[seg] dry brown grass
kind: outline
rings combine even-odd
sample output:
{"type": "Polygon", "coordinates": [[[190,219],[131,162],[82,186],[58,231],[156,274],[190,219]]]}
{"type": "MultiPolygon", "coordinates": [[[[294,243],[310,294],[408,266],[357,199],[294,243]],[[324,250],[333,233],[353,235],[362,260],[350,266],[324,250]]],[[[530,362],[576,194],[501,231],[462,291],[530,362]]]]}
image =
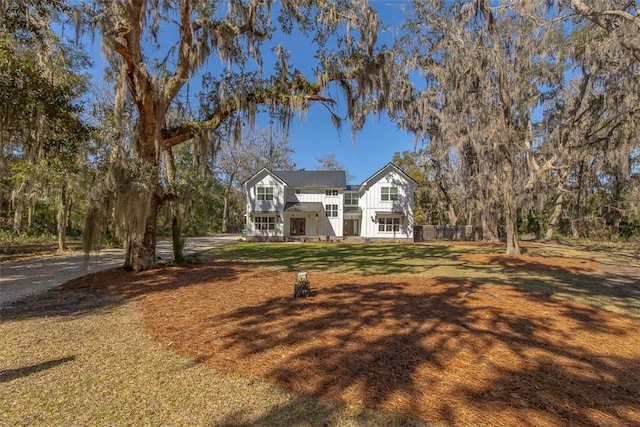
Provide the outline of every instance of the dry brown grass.
{"type": "MultiPolygon", "coordinates": [[[[85,289],[52,292],[3,310],[0,325],[0,426],[20,426],[175,426],[336,425],[344,426],[398,425],[403,421],[394,416],[384,416],[365,409],[318,403],[309,397],[264,381],[247,378],[236,373],[219,372],[189,357],[183,357],[162,346],[145,331],[143,313],[138,304],[85,289]]],[[[119,273],[104,276],[116,281],[119,273]]]]}
{"type": "Polygon", "coordinates": [[[2,308],[0,327],[0,425],[311,425],[324,426],[407,425],[418,420],[429,425],[640,425],[640,295],[638,267],[614,263],[607,254],[591,253],[578,259],[560,257],[559,247],[531,248],[527,255],[513,259],[494,252],[501,250],[481,246],[307,245],[234,245],[217,252],[235,258],[250,257],[264,266],[221,259],[139,273],[113,270],[76,280],[56,291],[2,308]],[[308,266],[314,295],[307,299],[293,299],[293,282],[300,265],[308,266]]]}
{"type": "MultiPolygon", "coordinates": [[[[221,371],[280,384],[324,402],[336,402],[407,415],[431,423],[471,425],[640,425],[640,320],[544,294],[520,290],[512,286],[413,276],[398,277],[311,273],[313,296],[307,299],[292,299],[294,274],[228,261],[211,261],[192,268],[173,268],[137,274],[118,271],[94,279],[70,284],[69,288],[90,287],[121,297],[137,299],[143,308],[146,327],[163,346],[221,371]]],[[[542,267],[538,260],[502,260],[509,268],[542,267]]],[[[585,273],[598,266],[573,260],[567,267],[585,273]]],[[[562,264],[544,268],[563,269],[562,264]]],[[[494,255],[483,260],[497,262],[494,255]]]]}

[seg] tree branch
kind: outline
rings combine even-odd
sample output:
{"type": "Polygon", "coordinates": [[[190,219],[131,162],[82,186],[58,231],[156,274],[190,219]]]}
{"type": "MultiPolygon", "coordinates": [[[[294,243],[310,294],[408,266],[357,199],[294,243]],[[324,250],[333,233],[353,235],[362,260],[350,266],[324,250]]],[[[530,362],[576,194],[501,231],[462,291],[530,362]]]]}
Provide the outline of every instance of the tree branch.
{"type": "MultiPolygon", "coordinates": [[[[220,105],[209,117],[201,121],[184,123],[178,126],[168,129],[164,129],[162,133],[163,143],[163,149],[168,149],[194,138],[200,130],[207,129],[217,129],[226,119],[239,110],[236,100],[237,99],[233,97],[220,105]]],[[[291,97],[299,97],[305,102],[319,102],[325,104],[334,104],[336,100],[315,93],[307,94],[291,94],[291,90],[280,90],[273,85],[272,87],[248,93],[244,98],[244,103],[250,103],[254,105],[264,105],[271,104],[274,100],[279,103],[284,103],[289,102],[291,97]]],[[[306,88],[313,92],[317,91],[312,84],[305,86],[298,84],[293,86],[298,89],[306,88]]]]}
{"type": "Polygon", "coordinates": [[[163,92],[163,103],[168,104],[177,94],[188,79],[189,75],[189,71],[192,67],[192,58],[193,30],[190,19],[191,13],[190,0],[183,0],[182,4],[180,32],[180,41],[178,59],[176,69],[173,75],[169,80],[166,85],[163,92]]]}
{"type": "Polygon", "coordinates": [[[601,21],[600,16],[612,16],[621,18],[637,26],[640,31],[640,16],[635,16],[623,10],[609,9],[599,11],[595,11],[581,0],[570,0],[571,6],[581,15],[585,16],[604,29],[608,31],[611,30],[601,21]]]}

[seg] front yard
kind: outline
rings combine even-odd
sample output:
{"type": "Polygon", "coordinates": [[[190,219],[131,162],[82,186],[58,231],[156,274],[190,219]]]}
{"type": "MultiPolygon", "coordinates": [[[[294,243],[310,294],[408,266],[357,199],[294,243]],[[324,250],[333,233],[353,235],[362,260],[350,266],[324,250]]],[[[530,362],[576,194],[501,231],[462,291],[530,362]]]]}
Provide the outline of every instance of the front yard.
{"type": "Polygon", "coordinates": [[[0,330],[5,343],[0,350],[3,366],[0,381],[0,425],[46,424],[227,425],[574,425],[640,425],[640,267],[632,253],[547,245],[530,245],[525,256],[512,259],[501,255],[502,248],[477,245],[362,245],[314,244],[236,244],[221,248],[200,264],[136,273],[113,270],[73,282],[38,299],[3,309],[0,330]],[[312,298],[293,299],[293,285],[297,271],[307,271],[311,282],[312,298]]]}

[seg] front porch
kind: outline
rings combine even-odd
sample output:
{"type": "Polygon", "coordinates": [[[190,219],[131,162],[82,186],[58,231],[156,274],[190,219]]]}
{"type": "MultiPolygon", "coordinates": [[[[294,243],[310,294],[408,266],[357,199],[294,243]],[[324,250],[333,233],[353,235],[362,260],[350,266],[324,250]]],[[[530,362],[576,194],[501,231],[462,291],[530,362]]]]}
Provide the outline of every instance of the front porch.
{"type": "Polygon", "coordinates": [[[288,242],[298,242],[302,243],[307,242],[333,242],[356,243],[363,243],[365,238],[358,236],[325,236],[323,235],[319,236],[315,235],[297,236],[293,236],[289,235],[284,237],[281,241],[288,242]]]}
{"type": "Polygon", "coordinates": [[[320,235],[320,224],[321,216],[324,211],[324,207],[322,203],[318,202],[290,202],[285,205],[283,213],[284,231],[284,241],[316,241],[320,235]]]}
{"type": "Polygon", "coordinates": [[[350,207],[344,206],[343,235],[346,237],[360,237],[362,234],[361,230],[362,222],[362,210],[358,207],[350,207]]]}

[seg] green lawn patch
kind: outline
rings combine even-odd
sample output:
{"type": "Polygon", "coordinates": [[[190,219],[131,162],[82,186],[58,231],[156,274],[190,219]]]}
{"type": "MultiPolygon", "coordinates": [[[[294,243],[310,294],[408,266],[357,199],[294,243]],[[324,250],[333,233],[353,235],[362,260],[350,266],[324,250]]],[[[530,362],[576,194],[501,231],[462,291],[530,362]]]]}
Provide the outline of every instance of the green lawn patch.
{"type": "Polygon", "coordinates": [[[267,267],[290,271],[321,271],[327,273],[341,273],[367,275],[377,275],[446,274],[464,266],[465,262],[458,259],[460,255],[479,251],[484,252],[499,252],[496,248],[485,247],[407,244],[362,244],[340,243],[305,243],[301,244],[283,243],[243,243],[235,245],[228,245],[215,251],[215,256],[220,258],[238,260],[267,267]]]}
{"type": "Polygon", "coordinates": [[[464,280],[479,283],[493,283],[545,294],[562,296],[614,311],[640,317],[640,261],[629,248],[591,245],[543,244],[527,244],[522,247],[523,255],[514,262],[507,262],[510,258],[504,256],[504,246],[456,243],[396,244],[314,243],[242,243],[221,247],[208,254],[220,259],[237,260],[283,271],[301,271],[325,273],[342,273],[368,276],[377,275],[414,275],[447,280],[464,280]],[[591,269],[575,269],[576,260],[590,261],[591,269]],[[471,255],[495,255],[488,263],[474,260],[471,255]]]}

